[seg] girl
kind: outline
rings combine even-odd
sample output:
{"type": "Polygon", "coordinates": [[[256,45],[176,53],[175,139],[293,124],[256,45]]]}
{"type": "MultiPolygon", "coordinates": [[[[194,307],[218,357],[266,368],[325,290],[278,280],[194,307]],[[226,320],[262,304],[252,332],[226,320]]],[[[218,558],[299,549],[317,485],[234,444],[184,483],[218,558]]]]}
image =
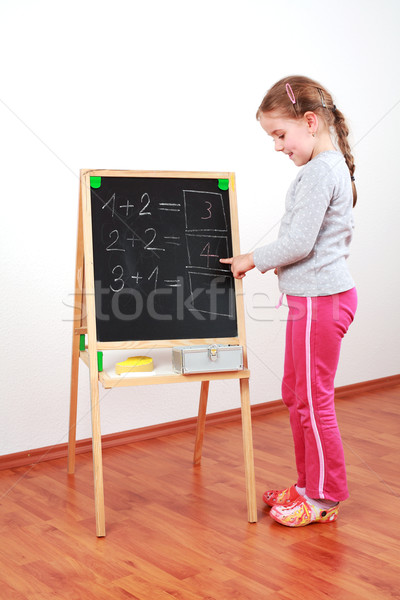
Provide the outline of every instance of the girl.
{"type": "Polygon", "coordinates": [[[348,497],[343,448],[337,423],[334,405],[334,380],[339,358],[341,341],[354,317],[357,303],[356,289],[346,263],[353,229],[352,208],[356,202],[356,189],[354,183],[354,162],[347,137],[349,132],[343,115],[336,107],[329,92],[321,84],[302,76],[292,76],[279,81],[267,92],[256,114],[262,127],[274,142],[276,151],[284,153],[297,166],[303,166],[287,192],[286,205],[277,240],[250,253],[220,261],[230,265],[234,277],[240,279],[255,266],[263,273],[273,268],[278,275],[280,291],[287,296],[289,311],[287,324],[284,375],[282,383],[282,398],[288,409],[293,436],[298,477],[296,484],[284,490],[267,490],[262,498],[271,508],[270,514],[277,522],[290,527],[304,526],[314,522],[328,523],[337,520],[339,503],[348,497]]]}

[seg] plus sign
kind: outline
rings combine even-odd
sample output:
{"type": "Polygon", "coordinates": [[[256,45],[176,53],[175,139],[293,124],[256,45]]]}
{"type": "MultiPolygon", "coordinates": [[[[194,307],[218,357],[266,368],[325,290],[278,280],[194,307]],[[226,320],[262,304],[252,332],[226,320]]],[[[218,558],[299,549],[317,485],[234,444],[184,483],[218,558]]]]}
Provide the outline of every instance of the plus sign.
{"type": "Polygon", "coordinates": [[[134,204],[130,204],[128,199],[125,205],[120,205],[119,208],[126,208],[126,216],[129,216],[129,209],[132,208],[132,209],[134,208],[134,204]]]}
{"type": "Polygon", "coordinates": [[[136,280],[137,285],[138,283],[140,278],[141,279],[144,277],[140,277],[138,271],[136,275],[137,276],[131,276],[132,279],[136,280]]]}

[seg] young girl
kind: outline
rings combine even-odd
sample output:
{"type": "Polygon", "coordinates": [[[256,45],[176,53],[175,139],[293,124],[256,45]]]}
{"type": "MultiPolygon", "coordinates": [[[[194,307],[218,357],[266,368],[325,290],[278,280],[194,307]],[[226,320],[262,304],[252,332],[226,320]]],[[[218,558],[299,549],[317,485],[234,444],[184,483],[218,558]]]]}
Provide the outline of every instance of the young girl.
{"type": "Polygon", "coordinates": [[[288,409],[293,436],[298,477],[296,484],[283,490],[267,490],[262,498],[271,508],[270,514],[277,522],[290,527],[304,526],[314,522],[328,523],[337,520],[339,503],[348,497],[343,448],[337,423],[334,405],[334,380],[339,358],[341,341],[354,317],[357,303],[356,289],[346,263],[353,229],[352,208],[357,200],[354,182],[354,163],[347,137],[349,132],[343,114],[336,107],[329,92],[320,84],[306,77],[292,76],[279,81],[267,92],[256,114],[262,127],[274,141],[275,150],[288,156],[296,166],[303,167],[288,190],[285,210],[277,240],[250,253],[220,261],[231,265],[233,276],[241,280],[250,269],[256,267],[263,273],[273,268],[277,272],[281,294],[286,294],[289,310],[287,325],[284,373],[282,384],[282,398],[288,409]]]}

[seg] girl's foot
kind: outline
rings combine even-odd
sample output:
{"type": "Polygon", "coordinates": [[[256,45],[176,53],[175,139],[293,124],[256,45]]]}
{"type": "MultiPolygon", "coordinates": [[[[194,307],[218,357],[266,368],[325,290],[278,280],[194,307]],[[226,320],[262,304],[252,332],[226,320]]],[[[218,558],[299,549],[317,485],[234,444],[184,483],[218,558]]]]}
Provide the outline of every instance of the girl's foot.
{"type": "Polygon", "coordinates": [[[297,500],[288,505],[284,506],[274,505],[269,514],[274,520],[283,525],[290,527],[300,527],[319,522],[322,523],[329,523],[337,520],[338,514],[339,502],[330,508],[325,508],[321,509],[310,503],[306,498],[299,496],[297,500]]]}
{"type": "Polygon", "coordinates": [[[286,506],[291,504],[300,497],[300,494],[296,488],[296,485],[294,485],[289,488],[282,490],[267,490],[263,495],[263,499],[266,504],[270,506],[275,506],[277,505],[282,506],[286,506]]]}

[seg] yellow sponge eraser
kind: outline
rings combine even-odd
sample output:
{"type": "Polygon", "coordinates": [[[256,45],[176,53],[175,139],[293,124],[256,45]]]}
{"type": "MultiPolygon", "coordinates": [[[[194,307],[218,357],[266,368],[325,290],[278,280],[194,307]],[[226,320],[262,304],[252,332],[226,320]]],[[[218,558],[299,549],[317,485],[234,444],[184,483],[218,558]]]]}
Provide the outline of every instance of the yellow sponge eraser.
{"type": "Polygon", "coordinates": [[[145,356],[137,356],[135,357],[131,357],[124,361],[116,364],[115,370],[117,374],[127,373],[132,372],[148,372],[153,370],[153,359],[149,357],[145,356]]]}

